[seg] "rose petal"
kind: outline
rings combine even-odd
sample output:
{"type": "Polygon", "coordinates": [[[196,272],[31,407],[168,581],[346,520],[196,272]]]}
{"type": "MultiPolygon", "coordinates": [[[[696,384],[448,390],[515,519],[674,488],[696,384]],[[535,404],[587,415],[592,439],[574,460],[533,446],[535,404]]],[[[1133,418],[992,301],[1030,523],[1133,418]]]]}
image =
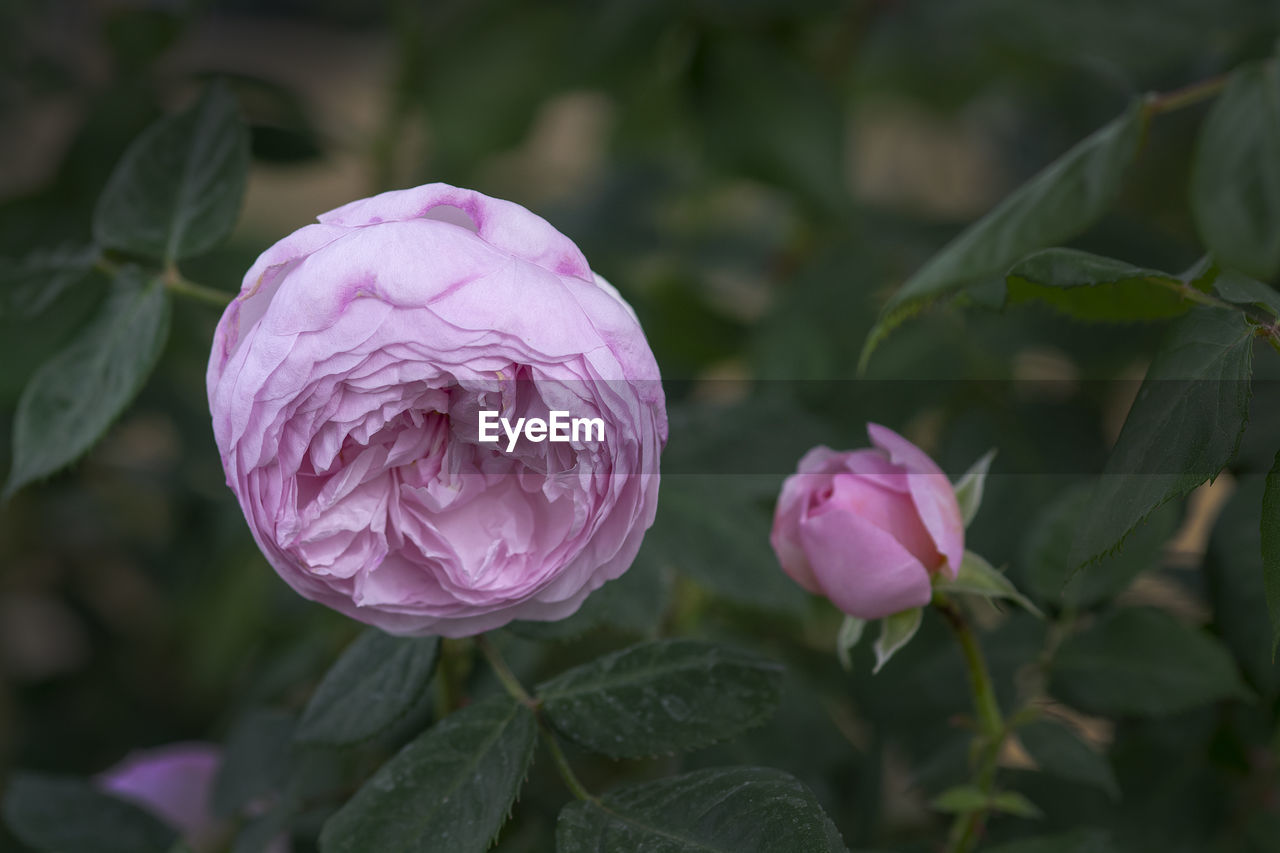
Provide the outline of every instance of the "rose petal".
{"type": "Polygon", "coordinates": [[[905,609],[923,606],[932,598],[929,575],[925,567],[890,534],[837,503],[828,503],[801,521],[799,529],[800,541],[821,590],[844,613],[863,619],[877,619],[905,609]]]}
{"type": "Polygon", "coordinates": [[[946,567],[953,578],[958,571],[964,556],[964,527],[962,515],[950,481],[932,459],[916,446],[892,430],[870,422],[866,428],[873,444],[888,454],[891,461],[907,469],[910,492],[917,510],[937,549],[946,559],[946,567]]]}

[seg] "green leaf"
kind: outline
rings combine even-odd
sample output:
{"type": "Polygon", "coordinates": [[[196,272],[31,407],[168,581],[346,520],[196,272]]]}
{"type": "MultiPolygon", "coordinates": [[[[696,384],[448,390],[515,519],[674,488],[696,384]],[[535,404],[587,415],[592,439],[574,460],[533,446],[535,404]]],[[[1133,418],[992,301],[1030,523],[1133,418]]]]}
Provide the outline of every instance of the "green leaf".
{"type": "Polygon", "coordinates": [[[8,781],[3,803],[3,816],[6,827],[25,844],[37,849],[62,853],[166,853],[177,841],[177,833],[153,815],[130,802],[108,795],[82,779],[18,773],[8,781]]]}
{"type": "Polygon", "coordinates": [[[1265,492],[1265,476],[1246,476],[1238,478],[1235,489],[1219,513],[1210,537],[1203,567],[1209,601],[1213,607],[1215,631],[1232,651],[1249,684],[1264,697],[1272,698],[1280,687],[1280,670],[1273,657],[1274,628],[1266,605],[1266,582],[1261,544],[1262,499],[1265,492]]]}
{"type": "Polygon", "coordinates": [[[1070,833],[1050,836],[1039,836],[1022,839],[986,849],[983,853],[1120,853],[1105,833],[1094,830],[1079,830],[1070,833]]]}
{"type": "Polygon", "coordinates": [[[997,207],[962,232],[903,284],[888,302],[865,342],[859,369],[864,368],[875,348],[896,326],[937,299],[1004,276],[1012,265],[1031,251],[1063,243],[1086,229],[1106,211],[1119,191],[1123,175],[1136,156],[1145,121],[1141,102],[1135,100],[1126,112],[1090,135],[1005,199],[997,207]]]}
{"type": "Polygon", "coordinates": [[[880,633],[874,645],[876,661],[873,673],[878,673],[897,651],[904,647],[914,636],[922,624],[923,612],[922,608],[914,608],[890,615],[880,621],[880,633]]]}
{"type": "Polygon", "coordinates": [[[606,794],[599,802],[581,801],[570,804],[560,812],[556,833],[556,853],[614,853],[643,850],[647,853],[846,853],[840,835],[811,792],[802,783],[782,771],[767,768],[737,767],[700,771],[625,788],[606,794]]]}
{"type": "Polygon", "coordinates": [[[982,557],[971,551],[966,551],[955,578],[950,578],[943,574],[937,576],[934,584],[935,588],[944,592],[970,594],[978,595],[988,599],[999,598],[1012,601],[1037,616],[1042,616],[1039,610],[1027,597],[1020,593],[1010,580],[982,557]]]}
{"type": "Polygon", "coordinates": [[[1041,817],[1042,813],[1038,808],[1021,794],[1009,791],[1003,792],[994,792],[988,795],[974,785],[964,785],[948,789],[934,799],[931,804],[936,810],[951,814],[969,814],[980,811],[994,811],[1007,813],[1022,817],[1033,818],[1041,817]]]}
{"type": "Polygon", "coordinates": [[[532,761],[536,732],[535,718],[529,708],[504,695],[480,701],[450,715],[404,747],[360,788],[350,801],[324,823],[318,844],[322,853],[364,853],[368,851],[482,853],[489,847],[505,820],[532,761]]]}
{"type": "Polygon", "coordinates": [[[1192,212],[1201,237],[1220,262],[1266,280],[1280,271],[1280,64],[1272,60],[1237,69],[1210,111],[1200,133],[1192,169],[1190,192],[1192,212]]]}
{"type": "Polygon", "coordinates": [[[856,617],[846,615],[838,632],[836,646],[837,656],[843,668],[847,672],[852,670],[851,652],[860,641],[865,629],[867,621],[856,617]]]}
{"type": "Polygon", "coordinates": [[[768,515],[757,505],[749,491],[767,479],[771,498],[777,495],[777,478],[676,475],[663,478],[663,491],[657,521],[648,536],[656,538],[677,569],[717,595],[751,607],[794,614],[803,613],[807,595],[781,571],[767,540],[768,515]]]}
{"type": "Polygon", "coordinates": [[[1234,270],[1223,270],[1213,281],[1213,288],[1222,299],[1237,305],[1255,305],[1263,308],[1273,315],[1280,316],[1280,293],[1266,284],[1234,270]]]}
{"type": "Polygon", "coordinates": [[[1014,266],[1007,275],[1008,302],[1013,305],[1033,301],[1040,301],[1076,318],[1092,321],[1127,321],[1161,319],[1185,313],[1194,303],[1180,292],[1190,286],[1174,275],[1131,265],[1125,262],[1072,249],[1052,248],[1031,254],[1014,266]]]}
{"type": "Polygon", "coordinates": [[[1280,641],[1280,454],[1278,452],[1273,466],[1267,476],[1261,511],[1261,549],[1263,568],[1263,586],[1273,629],[1272,654],[1274,658],[1276,648],[1280,641]]]}
{"type": "Polygon", "coordinates": [[[254,709],[243,715],[235,724],[228,735],[224,748],[223,757],[212,787],[211,804],[215,815],[233,816],[255,801],[266,797],[284,787],[291,768],[292,739],[295,722],[291,715],[281,711],[266,709],[254,709]]]}
{"type": "Polygon", "coordinates": [[[614,758],[635,758],[698,748],[736,735],[765,721],[774,712],[780,697],[782,667],[771,661],[736,649],[682,638],[635,645],[569,670],[539,686],[537,692],[548,719],[560,732],[589,749],[614,758]]]}
{"type": "Polygon", "coordinates": [[[343,653],[321,681],[303,712],[295,736],[298,742],[337,745],[357,743],[381,732],[414,707],[425,693],[435,669],[440,641],[435,637],[413,638],[392,637],[372,627],[362,633],[343,653]]]}
{"type": "Polygon", "coordinates": [[[1248,416],[1253,336],[1249,323],[1236,310],[1198,309],[1175,323],[1155,356],[1096,487],[1089,514],[1078,533],[1071,556],[1076,566],[1095,560],[1119,547],[1127,535],[1157,508],[1216,476],[1236,452],[1248,416]]]}
{"type": "Polygon", "coordinates": [[[1246,697],[1248,693],[1231,655],[1219,641],[1198,629],[1183,624],[1165,612],[1141,607],[1115,610],[1084,631],[1065,640],[1051,663],[1050,693],[1084,712],[1113,716],[1128,715],[1154,716],[1177,713],[1225,699],[1246,697]]]}
{"type": "Polygon", "coordinates": [[[1089,608],[1109,600],[1127,588],[1139,572],[1160,567],[1165,543],[1175,534],[1180,516],[1179,505],[1171,502],[1156,510],[1131,533],[1121,551],[1110,554],[1081,569],[1072,558],[1072,550],[1092,506],[1094,484],[1085,482],[1064,490],[1033,522],[1024,541],[1020,565],[1025,588],[1041,602],[1080,608],[1089,608]]]}
{"type": "Polygon", "coordinates": [[[97,256],[97,250],[90,248],[63,248],[39,251],[19,260],[0,259],[0,316],[14,315],[24,317],[32,317],[42,312],[55,302],[61,294],[87,277],[97,256]]]}
{"type": "Polygon", "coordinates": [[[189,110],[160,120],[143,132],[127,149],[112,174],[98,202],[93,223],[95,239],[105,247],[170,262],[207,251],[223,240],[235,225],[245,188],[249,161],[248,132],[240,119],[234,97],[222,83],[213,83],[189,110]]]}
{"type": "Polygon", "coordinates": [[[1105,757],[1097,752],[1065,727],[1048,721],[1038,721],[1018,729],[1019,740],[1042,772],[1065,779],[1096,787],[1104,791],[1114,800],[1119,800],[1120,792],[1113,770],[1105,757]]]}
{"type": "Polygon", "coordinates": [[[980,508],[984,492],[986,478],[997,451],[993,448],[975,462],[955,484],[954,491],[961,510],[963,521],[966,527],[972,522],[980,508]]]}
{"type": "Polygon", "coordinates": [[[115,276],[111,293],[93,321],[69,345],[36,371],[19,400],[13,435],[13,464],[3,493],[6,498],[30,482],[56,472],[86,452],[137,394],[158,360],[169,333],[170,303],[159,280],[144,281],[139,272],[129,267],[115,276]]]}

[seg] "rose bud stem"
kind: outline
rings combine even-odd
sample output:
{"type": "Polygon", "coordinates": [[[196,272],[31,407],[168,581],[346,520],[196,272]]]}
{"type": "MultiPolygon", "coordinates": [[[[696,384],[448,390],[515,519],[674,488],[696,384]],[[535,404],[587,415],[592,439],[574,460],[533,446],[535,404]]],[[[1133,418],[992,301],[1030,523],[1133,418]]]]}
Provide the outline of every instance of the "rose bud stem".
{"type": "MultiPolygon", "coordinates": [[[[981,648],[969,623],[960,607],[944,593],[937,591],[934,595],[932,602],[957,639],[964,657],[979,729],[974,741],[975,751],[979,756],[974,771],[974,785],[989,797],[993,794],[998,758],[1007,732],[991,678],[981,648]]],[[[982,833],[988,809],[983,807],[973,811],[957,813],[951,829],[946,849],[947,853],[967,853],[972,850],[982,833]]]]}

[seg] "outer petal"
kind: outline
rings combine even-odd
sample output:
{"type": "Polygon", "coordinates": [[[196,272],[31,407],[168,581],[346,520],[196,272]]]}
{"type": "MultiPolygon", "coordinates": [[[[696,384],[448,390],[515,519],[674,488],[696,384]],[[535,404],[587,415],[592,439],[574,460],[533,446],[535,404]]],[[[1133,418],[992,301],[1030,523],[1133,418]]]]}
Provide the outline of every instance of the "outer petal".
{"type": "Polygon", "coordinates": [[[469,190],[442,183],[433,183],[410,189],[386,192],[369,198],[354,201],[318,217],[320,223],[356,227],[403,220],[427,218],[467,226],[465,219],[443,208],[453,208],[462,212],[483,241],[511,255],[537,264],[555,273],[591,280],[591,270],[577,246],[542,218],[519,205],[469,190]]]}
{"type": "Polygon", "coordinates": [[[892,430],[877,424],[869,423],[867,429],[873,444],[889,455],[890,461],[905,468],[909,475],[909,485],[911,496],[920,517],[939,551],[946,559],[946,565],[953,578],[958,571],[964,555],[964,523],[954,491],[948,478],[930,457],[913,444],[892,430]]]}
{"type": "Polygon", "coordinates": [[[841,611],[861,619],[877,619],[908,608],[924,606],[932,598],[928,570],[892,536],[839,504],[828,503],[800,523],[800,541],[822,591],[841,611]]]}
{"type": "Polygon", "coordinates": [[[770,535],[770,542],[782,568],[796,583],[811,593],[821,594],[822,590],[810,566],[800,541],[799,526],[808,502],[815,491],[825,487],[830,480],[829,475],[797,474],[789,477],[784,481],[776,508],[770,535]]]}
{"type": "Polygon", "coordinates": [[[926,567],[938,566],[941,558],[908,493],[885,488],[874,478],[842,473],[834,475],[831,480],[831,495],[828,500],[861,519],[890,534],[926,567]]]}

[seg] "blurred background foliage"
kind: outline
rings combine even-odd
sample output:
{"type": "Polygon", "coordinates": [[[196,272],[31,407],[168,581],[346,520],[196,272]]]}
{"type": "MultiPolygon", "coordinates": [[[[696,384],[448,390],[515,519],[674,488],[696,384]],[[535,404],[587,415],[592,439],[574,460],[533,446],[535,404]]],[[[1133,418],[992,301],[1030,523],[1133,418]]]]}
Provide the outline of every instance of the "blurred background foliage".
{"type": "MultiPolygon", "coordinates": [[[[1048,771],[1015,743],[1001,762],[1045,817],[993,821],[994,841],[1089,828],[1078,850],[1272,851],[1280,834],[1280,675],[1270,653],[1257,541],[1260,481],[1280,419],[1264,381],[1234,470],[1154,521],[1122,552],[1065,587],[1074,484],[1100,469],[1160,333],[1156,325],[1085,326],[1031,305],[999,311],[938,308],[893,335],[857,382],[856,357],[886,295],[955,232],[1144,91],[1177,89],[1271,52],[1280,27],[1273,0],[689,0],[437,0],[253,0],[145,2],[6,0],[0,17],[0,258],[87,242],[94,201],[125,146],[154,118],[187,103],[210,75],[227,78],[252,129],[253,165],[244,212],[230,243],[182,265],[189,278],[231,291],[258,252],[323,211],[374,192],[441,180],[514,200],[549,218],[636,307],[666,378],[673,418],[659,519],[634,570],[563,624],[514,626],[504,634],[507,654],[530,681],[645,635],[703,635],[757,647],[790,665],[783,704],[773,722],[742,739],[685,756],[621,763],[575,755],[591,788],[735,761],[785,768],[811,786],[852,847],[927,851],[945,824],[927,802],[965,776],[965,694],[959,657],[932,613],[916,641],[874,679],[865,648],[846,675],[831,652],[839,614],[802,594],[778,570],[766,538],[776,488],[810,445],[863,446],[867,419],[904,431],[956,475],[991,446],[1000,451],[970,546],[1007,570],[1053,616],[1047,623],[988,610],[986,644],[1007,704],[1030,701],[1107,756],[1114,778],[1048,771]],[[1087,706],[1053,662],[1064,635],[1143,606],[1209,632],[1232,655],[1249,690],[1244,698],[1153,711],[1087,706]]],[[[91,775],[135,748],[194,738],[220,740],[295,712],[357,626],[293,595],[259,557],[223,479],[209,425],[203,377],[216,311],[179,302],[161,368],[104,441],[72,470],[14,497],[0,512],[0,781],[14,767],[91,775]]],[[[1184,270],[1202,255],[1186,205],[1187,172],[1201,108],[1158,118],[1116,208],[1076,245],[1156,269],[1184,270]]],[[[12,413],[24,383],[89,317],[104,287],[70,287],[37,317],[6,304],[0,318],[0,469],[8,469],[12,413]]],[[[327,809],[433,712],[428,700],[406,727],[352,753],[278,755],[272,786],[310,786],[295,845],[307,851],[327,809]]],[[[540,762],[497,849],[545,852],[565,791],[540,762]]],[[[1275,354],[1259,353],[1258,379],[1277,379],[1275,354]]],[[[469,685],[478,695],[494,687],[478,668],[469,685]]]]}

